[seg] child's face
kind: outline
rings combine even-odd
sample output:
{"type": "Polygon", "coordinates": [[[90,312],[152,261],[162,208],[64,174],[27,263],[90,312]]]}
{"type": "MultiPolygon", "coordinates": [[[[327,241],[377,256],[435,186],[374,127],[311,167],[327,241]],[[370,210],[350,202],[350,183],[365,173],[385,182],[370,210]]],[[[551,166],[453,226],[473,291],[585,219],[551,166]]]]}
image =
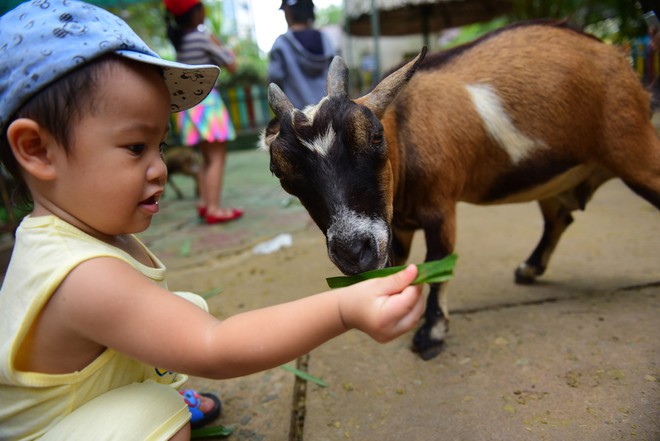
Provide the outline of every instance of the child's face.
{"type": "Polygon", "coordinates": [[[170,112],[170,100],[168,91],[160,75],[150,67],[131,62],[119,61],[112,63],[104,75],[91,107],[92,111],[82,116],[79,121],[73,124],[70,151],[66,153],[63,148],[55,149],[57,175],[50,203],[56,206],[50,211],[92,235],[103,239],[112,236],[143,231],[149,226],[153,215],[158,211],[158,201],[166,184],[167,171],[161,156],[161,147],[167,136],[170,112]]]}

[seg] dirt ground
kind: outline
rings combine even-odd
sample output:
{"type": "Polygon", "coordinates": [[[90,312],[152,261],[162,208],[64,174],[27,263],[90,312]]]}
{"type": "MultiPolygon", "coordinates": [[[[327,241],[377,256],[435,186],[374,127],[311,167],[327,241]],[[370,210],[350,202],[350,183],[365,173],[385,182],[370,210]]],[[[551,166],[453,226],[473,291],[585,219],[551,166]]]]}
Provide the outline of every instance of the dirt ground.
{"type": "MultiPolygon", "coordinates": [[[[307,383],[302,393],[294,375],[282,368],[224,381],[190,378],[189,386],[221,395],[225,408],[218,423],[235,428],[231,439],[256,441],[353,439],[363,441],[398,439],[413,440],[575,440],[588,441],[640,439],[652,441],[660,440],[660,348],[657,338],[660,328],[660,219],[656,210],[615,180],[605,185],[563,238],[544,278],[533,287],[514,285],[512,272],[536,244],[543,224],[534,203],[489,207],[459,206],[456,278],[450,282],[449,308],[452,313],[452,328],[443,354],[426,363],[410,351],[412,332],[386,345],[377,345],[354,330],[313,351],[306,360],[308,372],[328,382],[327,388],[307,383]]],[[[327,289],[324,278],[340,274],[327,257],[324,237],[298,202],[288,197],[269,173],[266,153],[250,151],[230,154],[224,194],[226,204],[246,208],[244,220],[210,227],[197,220],[191,182],[179,177],[187,197],[180,201],[168,193],[151,228],[140,236],[168,267],[169,289],[195,292],[208,296],[211,313],[221,319],[254,309],[296,299],[327,289]],[[292,245],[271,254],[256,255],[252,248],[283,233],[291,234],[292,245]]],[[[416,235],[410,262],[422,262],[425,254],[421,234],[416,235]]]]}
{"type": "MultiPolygon", "coordinates": [[[[306,360],[308,372],[328,382],[327,388],[308,383],[302,396],[293,375],[281,367],[241,378],[220,381],[191,378],[190,386],[220,394],[226,406],[219,423],[235,428],[234,440],[320,440],[352,439],[367,441],[388,439],[521,440],[580,440],[641,439],[655,441],[660,434],[660,382],[657,313],[660,309],[660,224],[656,210],[615,180],[601,188],[585,213],[576,213],[576,220],[560,243],[546,275],[534,287],[513,284],[513,269],[528,255],[541,233],[541,219],[535,203],[485,207],[459,204],[457,275],[450,283],[449,305],[453,321],[445,350],[435,359],[425,363],[409,350],[412,332],[386,345],[378,345],[353,330],[313,351],[306,360]]],[[[220,318],[302,297],[327,289],[324,278],[339,274],[327,257],[324,237],[299,204],[288,199],[266,171],[265,158],[252,152],[235,154],[227,188],[229,205],[245,204],[246,218],[236,223],[207,227],[194,220],[192,200],[172,201],[145,238],[169,268],[170,289],[219,294],[209,297],[210,312],[220,318]],[[255,255],[252,247],[282,233],[292,234],[292,246],[267,255],[255,255]]],[[[410,261],[421,262],[424,256],[423,235],[416,236],[410,261]]]]}

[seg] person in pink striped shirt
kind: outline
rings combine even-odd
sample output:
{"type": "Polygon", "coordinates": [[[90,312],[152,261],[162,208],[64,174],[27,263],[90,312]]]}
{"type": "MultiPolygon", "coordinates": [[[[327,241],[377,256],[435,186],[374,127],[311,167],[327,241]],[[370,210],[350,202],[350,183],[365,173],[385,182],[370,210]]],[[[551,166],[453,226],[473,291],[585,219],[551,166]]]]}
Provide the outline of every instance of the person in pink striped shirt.
{"type": "MultiPolygon", "coordinates": [[[[200,149],[203,161],[198,180],[199,195],[198,214],[209,224],[227,222],[240,218],[243,214],[243,210],[238,208],[224,208],[221,204],[222,188],[227,155],[227,142],[236,139],[236,133],[227,109],[218,91],[214,89],[202,103],[186,111],[175,114],[176,130],[180,135],[183,144],[200,149]]],[[[168,36],[176,51],[177,61],[192,65],[207,64],[214,64],[227,69],[231,72],[235,72],[235,57],[232,51],[223,45],[217,37],[204,28],[205,10],[201,0],[163,0],[168,13],[167,18],[168,36]]]]}

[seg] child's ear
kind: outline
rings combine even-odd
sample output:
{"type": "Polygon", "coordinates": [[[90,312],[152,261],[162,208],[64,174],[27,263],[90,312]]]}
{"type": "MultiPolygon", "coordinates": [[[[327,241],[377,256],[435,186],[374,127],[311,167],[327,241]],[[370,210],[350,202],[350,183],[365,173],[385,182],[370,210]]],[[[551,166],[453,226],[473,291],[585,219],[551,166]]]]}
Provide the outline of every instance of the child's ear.
{"type": "Polygon", "coordinates": [[[52,136],[35,121],[27,118],[20,118],[13,121],[7,129],[7,137],[14,155],[21,168],[34,177],[41,180],[49,180],[54,179],[56,175],[54,165],[52,161],[52,150],[56,145],[53,140],[52,136]]]}

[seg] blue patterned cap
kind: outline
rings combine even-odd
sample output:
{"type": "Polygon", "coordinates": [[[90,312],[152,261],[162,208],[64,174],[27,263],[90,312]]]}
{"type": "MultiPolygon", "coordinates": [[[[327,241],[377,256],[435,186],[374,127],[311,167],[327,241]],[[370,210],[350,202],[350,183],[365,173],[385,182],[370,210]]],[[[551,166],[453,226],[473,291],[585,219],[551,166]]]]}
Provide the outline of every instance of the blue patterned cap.
{"type": "Polygon", "coordinates": [[[201,102],[213,88],[220,71],[216,65],[189,65],[164,60],[148,47],[123,20],[103,9],[86,3],[72,0],[33,0],[22,4],[0,17],[0,134],[4,130],[10,118],[29,98],[51,83],[77,68],[105,54],[112,53],[134,60],[162,67],[164,80],[171,94],[171,111],[176,112],[190,108],[201,102]]]}

